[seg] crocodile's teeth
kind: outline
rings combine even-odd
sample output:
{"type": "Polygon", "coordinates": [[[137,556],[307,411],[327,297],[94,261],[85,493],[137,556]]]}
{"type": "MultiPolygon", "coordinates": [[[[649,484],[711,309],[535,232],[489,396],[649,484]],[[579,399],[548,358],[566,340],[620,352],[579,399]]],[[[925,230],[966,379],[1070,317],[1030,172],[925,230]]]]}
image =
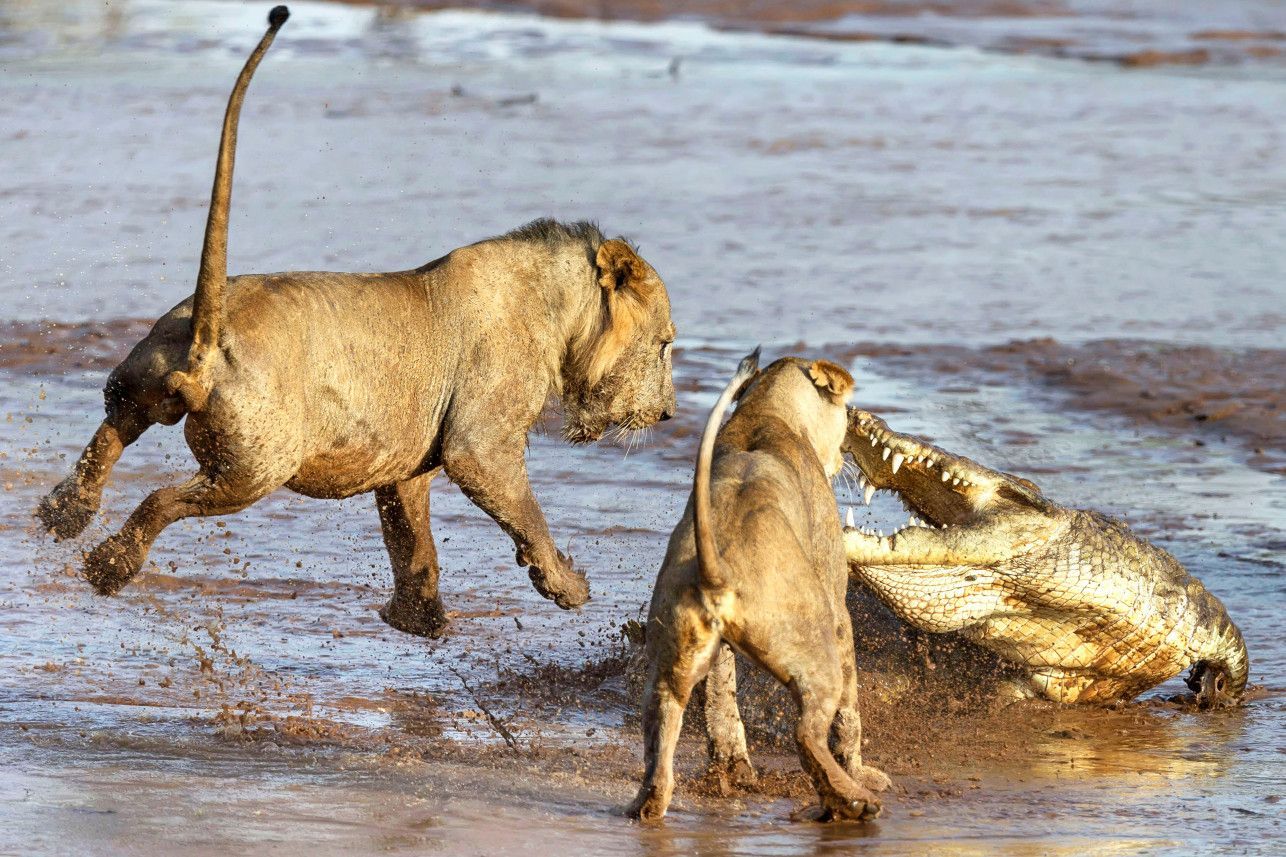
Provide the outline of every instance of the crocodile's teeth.
{"type": "Polygon", "coordinates": [[[876,490],[874,484],[868,484],[865,489],[863,495],[863,500],[865,505],[869,506],[872,498],[876,490]]]}
{"type": "Polygon", "coordinates": [[[945,483],[952,478],[951,473],[945,470],[942,472],[941,481],[945,483]]]}
{"type": "Polygon", "coordinates": [[[871,446],[873,447],[878,444],[878,439],[873,433],[870,437],[871,446]]]}
{"type": "Polygon", "coordinates": [[[952,482],[953,486],[957,486],[960,484],[961,480],[958,478],[953,478],[952,482]]]}
{"type": "Polygon", "coordinates": [[[883,449],[882,456],[883,460],[888,460],[892,452],[890,447],[885,446],[883,449]]]}
{"type": "Polygon", "coordinates": [[[895,453],[892,458],[891,469],[893,474],[896,474],[903,463],[905,459],[903,453],[895,453]]]}
{"type": "Polygon", "coordinates": [[[859,489],[865,488],[866,484],[866,479],[864,473],[858,472],[857,479],[857,484],[859,489]]]}
{"type": "Polygon", "coordinates": [[[925,456],[922,460],[926,469],[931,469],[936,463],[934,459],[929,456],[925,456]]]}
{"type": "Polygon", "coordinates": [[[879,538],[883,539],[884,538],[884,534],[883,530],[877,530],[877,531],[879,538]]]}
{"type": "Polygon", "coordinates": [[[854,526],[855,522],[853,508],[847,506],[845,518],[845,526],[850,528],[854,526]]]}

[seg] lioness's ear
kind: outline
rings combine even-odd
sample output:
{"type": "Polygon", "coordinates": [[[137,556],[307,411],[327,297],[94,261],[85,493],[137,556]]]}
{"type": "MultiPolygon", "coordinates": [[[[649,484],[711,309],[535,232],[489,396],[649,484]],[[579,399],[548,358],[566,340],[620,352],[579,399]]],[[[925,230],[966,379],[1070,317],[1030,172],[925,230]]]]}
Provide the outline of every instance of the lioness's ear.
{"type": "Polygon", "coordinates": [[[621,239],[605,240],[599,247],[596,256],[596,265],[598,269],[598,282],[603,289],[610,293],[625,288],[631,288],[645,298],[651,285],[647,273],[646,265],[629,244],[621,239]]]}
{"type": "Polygon", "coordinates": [[[836,404],[843,404],[852,393],[855,385],[852,376],[844,369],[838,365],[826,360],[816,360],[810,366],[808,372],[815,385],[836,404]]]}

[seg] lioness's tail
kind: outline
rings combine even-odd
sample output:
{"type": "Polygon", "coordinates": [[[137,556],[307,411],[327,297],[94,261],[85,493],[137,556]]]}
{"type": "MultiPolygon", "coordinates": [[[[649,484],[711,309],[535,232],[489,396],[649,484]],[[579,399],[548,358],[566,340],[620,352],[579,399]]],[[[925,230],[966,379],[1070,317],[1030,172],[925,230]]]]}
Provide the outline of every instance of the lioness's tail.
{"type": "Polygon", "coordinates": [[[720,566],[718,549],[713,530],[710,489],[712,458],[716,436],[726,409],[742,385],[757,373],[760,349],[756,348],[754,352],[742,359],[735,374],[721,393],[709,416],[701,438],[694,476],[694,527],[700,586],[707,593],[718,592],[726,586],[720,566]]]}
{"type": "Polygon", "coordinates": [[[197,411],[203,407],[210,392],[209,360],[218,347],[220,330],[223,321],[227,275],[228,221],[239,117],[246,90],[257,67],[290,13],[286,6],[280,5],[270,10],[268,30],[247,60],[234,85],[225,113],[195,294],[191,324],[193,334],[186,371],[174,371],[166,378],[167,388],[183,397],[188,410],[197,411]]]}

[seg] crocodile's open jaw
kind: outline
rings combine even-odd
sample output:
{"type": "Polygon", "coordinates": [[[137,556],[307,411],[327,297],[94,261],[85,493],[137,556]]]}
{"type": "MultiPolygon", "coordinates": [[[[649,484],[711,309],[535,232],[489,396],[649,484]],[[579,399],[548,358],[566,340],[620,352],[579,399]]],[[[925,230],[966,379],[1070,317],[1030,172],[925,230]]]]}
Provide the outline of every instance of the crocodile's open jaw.
{"type": "Polygon", "coordinates": [[[844,447],[860,469],[858,481],[867,505],[877,490],[892,490],[899,496],[913,517],[898,533],[911,527],[944,528],[970,524],[1003,500],[1028,506],[1039,505],[1040,492],[1032,483],[990,469],[911,436],[892,431],[884,420],[864,410],[849,408],[849,425],[844,447]]]}
{"type": "Polygon", "coordinates": [[[1091,511],[1068,509],[1044,498],[1037,486],[1025,479],[988,468],[910,436],[893,433],[880,417],[850,408],[843,450],[853,456],[867,503],[876,490],[894,490],[913,513],[912,522],[888,536],[846,527],[843,540],[851,573],[905,621],[928,633],[959,632],[1028,670],[1030,692],[1062,703],[1131,697],[1193,665],[1188,681],[1203,708],[1237,701],[1245,686],[1249,666],[1243,638],[1221,603],[1168,554],[1133,535],[1124,525],[1091,511]]]}

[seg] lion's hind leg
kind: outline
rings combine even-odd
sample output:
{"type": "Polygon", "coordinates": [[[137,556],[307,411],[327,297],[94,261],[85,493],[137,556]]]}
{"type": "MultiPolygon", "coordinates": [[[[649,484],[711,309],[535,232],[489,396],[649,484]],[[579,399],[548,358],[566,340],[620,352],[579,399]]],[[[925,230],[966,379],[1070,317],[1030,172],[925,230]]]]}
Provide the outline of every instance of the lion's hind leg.
{"type": "Polygon", "coordinates": [[[153,330],[109,376],[104,388],[105,418],[80,456],[71,473],[42,500],[36,513],[43,526],[59,540],[74,538],[83,531],[99,508],[104,487],[113,468],[126,448],[133,443],[153,424],[174,425],[187,411],[180,400],[166,394],[163,376],[184,353],[189,336],[186,316],[180,312],[172,312],[157,322],[153,330]]]}
{"type": "Polygon", "coordinates": [[[115,409],[100,425],[79,458],[71,473],[44,497],[36,512],[41,524],[60,541],[76,537],[84,530],[99,509],[102,493],[111,471],[126,447],[138,439],[153,422],[139,408],[128,406],[115,409]]]}
{"type": "Polygon", "coordinates": [[[149,494],[132,513],[118,532],[100,544],[86,557],[84,568],[86,578],[100,595],[114,595],[138,573],[158,535],[172,523],[185,518],[229,514],[246,508],[283,484],[285,480],[240,479],[221,474],[212,478],[203,471],[182,485],[163,488],[149,494]]]}
{"type": "Polygon", "coordinates": [[[791,682],[791,688],[800,712],[796,728],[796,743],[801,764],[815,784],[821,801],[822,819],[871,820],[879,814],[880,802],[874,793],[853,779],[837,761],[828,746],[827,738],[838,708],[837,688],[829,687],[827,682],[815,684],[806,676],[791,682]]]}

